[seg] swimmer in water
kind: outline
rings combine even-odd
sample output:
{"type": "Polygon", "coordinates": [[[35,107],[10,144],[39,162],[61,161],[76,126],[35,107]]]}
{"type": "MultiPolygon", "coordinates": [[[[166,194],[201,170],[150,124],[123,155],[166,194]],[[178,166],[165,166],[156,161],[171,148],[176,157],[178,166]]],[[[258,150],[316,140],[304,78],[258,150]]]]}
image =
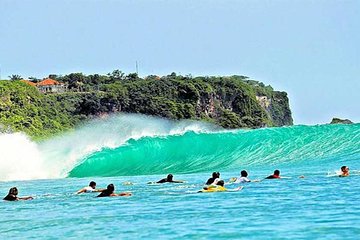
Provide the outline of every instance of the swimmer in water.
{"type": "Polygon", "coordinates": [[[224,183],[225,184],[223,180],[219,180],[216,185],[210,185],[199,191],[197,192],[216,192],[233,191],[237,191],[242,190],[243,187],[242,186],[235,189],[228,189],[224,187],[224,183]]]}
{"type": "Polygon", "coordinates": [[[341,172],[339,176],[340,177],[345,177],[349,176],[350,172],[349,171],[349,167],[345,166],[342,166],[341,168],[341,172]]]}
{"type": "Polygon", "coordinates": [[[113,184],[110,184],[106,187],[108,188],[104,190],[96,197],[108,197],[125,196],[131,196],[132,194],[128,192],[124,192],[116,194],[115,192],[114,194],[115,188],[113,184]]]}
{"type": "Polygon", "coordinates": [[[18,193],[18,189],[15,187],[11,188],[10,189],[8,195],[2,200],[10,201],[27,200],[31,200],[34,198],[30,196],[22,197],[17,197],[18,193]]]}
{"type": "Polygon", "coordinates": [[[240,174],[241,175],[240,178],[236,179],[237,180],[233,183],[245,183],[250,182],[252,181],[248,178],[248,174],[246,170],[242,170],[240,174]]]}
{"type": "Polygon", "coordinates": [[[220,173],[218,172],[213,172],[212,175],[212,177],[208,179],[205,185],[216,185],[217,183],[220,179],[220,173]]]}
{"type": "Polygon", "coordinates": [[[281,178],[280,175],[280,171],[279,170],[275,170],[273,174],[274,175],[271,175],[265,178],[266,179],[280,179],[281,178]]]}
{"type": "Polygon", "coordinates": [[[184,183],[184,181],[178,180],[173,180],[173,176],[172,174],[168,174],[167,177],[156,182],[157,183],[168,183],[166,182],[173,183],[184,183]]]}
{"type": "Polygon", "coordinates": [[[96,182],[92,181],[89,184],[89,186],[83,188],[78,191],[77,190],[77,194],[86,193],[97,192],[101,192],[105,189],[96,189],[96,182]]]}

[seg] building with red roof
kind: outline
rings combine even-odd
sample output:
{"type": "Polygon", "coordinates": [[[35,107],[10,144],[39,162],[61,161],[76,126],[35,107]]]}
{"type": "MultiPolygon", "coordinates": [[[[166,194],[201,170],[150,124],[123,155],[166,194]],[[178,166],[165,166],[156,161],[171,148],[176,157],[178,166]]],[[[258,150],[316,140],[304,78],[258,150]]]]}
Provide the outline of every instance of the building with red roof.
{"type": "Polygon", "coordinates": [[[45,93],[56,93],[65,92],[66,88],[67,87],[63,84],[55,80],[49,78],[45,78],[47,79],[44,79],[40,82],[36,84],[36,85],[40,92],[45,93]]]}

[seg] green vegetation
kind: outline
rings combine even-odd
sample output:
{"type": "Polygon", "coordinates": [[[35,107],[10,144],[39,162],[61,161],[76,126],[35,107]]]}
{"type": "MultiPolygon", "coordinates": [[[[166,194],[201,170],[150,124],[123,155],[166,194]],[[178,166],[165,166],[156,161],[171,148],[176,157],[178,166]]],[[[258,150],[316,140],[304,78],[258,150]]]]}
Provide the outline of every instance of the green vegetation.
{"type": "Polygon", "coordinates": [[[5,129],[9,128],[15,131],[22,131],[35,138],[40,138],[56,134],[67,129],[70,129],[76,125],[79,121],[78,116],[73,116],[66,111],[66,107],[59,103],[54,95],[43,95],[35,88],[25,83],[18,81],[0,81],[0,123],[5,129]]]}
{"type": "MultiPolygon", "coordinates": [[[[36,88],[18,80],[8,81],[0,81],[0,124],[16,131],[23,131],[36,138],[45,137],[72,128],[80,122],[101,114],[119,112],[139,113],[159,116],[171,119],[191,119],[208,121],[227,128],[257,128],[267,126],[279,126],[292,124],[291,112],[288,105],[287,93],[274,91],[271,87],[243,76],[215,77],[203,77],[179,76],[174,73],[161,77],[152,75],[142,79],[135,73],[126,75],[118,69],[107,75],[85,75],[81,73],[73,73],[63,76],[52,75],[49,77],[68,85],[68,91],[64,93],[50,94],[40,94],[36,88]],[[257,100],[256,96],[266,96],[265,102],[269,105],[263,106],[257,100]]],[[[32,78],[33,82],[38,82],[37,78],[32,78]]]]}

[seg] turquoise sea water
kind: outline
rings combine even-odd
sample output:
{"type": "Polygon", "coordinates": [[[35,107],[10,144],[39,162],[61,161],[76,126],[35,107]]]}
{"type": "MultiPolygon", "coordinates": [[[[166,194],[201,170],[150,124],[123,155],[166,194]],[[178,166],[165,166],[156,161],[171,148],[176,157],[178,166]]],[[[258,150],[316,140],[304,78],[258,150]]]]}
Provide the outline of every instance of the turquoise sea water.
{"type": "MultiPolygon", "coordinates": [[[[127,140],[114,146],[106,145],[81,157],[70,167],[66,164],[66,176],[57,179],[14,181],[4,180],[0,183],[0,192],[4,197],[11,186],[18,186],[20,196],[31,195],[36,198],[30,201],[0,202],[0,238],[24,238],[49,239],[66,238],[95,239],[110,238],[131,239],[135,238],[156,239],[227,239],[357,239],[360,235],[360,172],[360,124],[350,125],[299,126],[248,131],[240,130],[228,132],[206,131],[195,132],[191,130],[180,134],[155,134],[127,140]],[[291,177],[285,179],[246,183],[240,192],[196,193],[210,176],[213,171],[220,171],[224,180],[238,176],[241,169],[247,169],[251,179],[262,179],[276,169],[280,169],[283,176],[291,177]],[[116,192],[127,191],[132,192],[134,196],[128,197],[96,198],[96,193],[77,195],[73,193],[86,185],[93,179],[102,189],[109,183],[115,184],[116,192]],[[184,184],[145,184],[165,177],[167,173],[173,173],[175,179],[186,180],[184,184]],[[330,177],[343,165],[348,165],[352,174],[348,178],[330,177]],[[126,181],[130,181],[135,185],[122,185],[126,181]],[[306,178],[297,178],[302,174],[306,178]]],[[[60,140],[53,140],[50,143],[39,143],[40,152],[49,157],[49,148],[44,149],[56,141],[61,146],[60,140]]],[[[69,157],[70,150],[62,147],[63,154],[69,157]]],[[[227,186],[230,190],[239,186],[234,184],[227,186]]],[[[45,162],[54,161],[59,159],[45,159],[45,162]]]]}
{"type": "MultiPolygon", "coordinates": [[[[360,208],[359,204],[360,176],[352,176],[347,178],[327,177],[321,171],[302,179],[297,178],[267,181],[247,184],[241,192],[192,193],[201,188],[201,184],[209,174],[176,175],[177,178],[187,180],[185,184],[146,185],[141,182],[158,179],[163,176],[120,177],[110,178],[95,178],[99,186],[104,187],[109,183],[114,183],[119,191],[132,191],[133,197],[95,198],[96,194],[73,195],[76,190],[88,184],[88,179],[65,179],[2,183],[1,188],[3,195],[8,188],[15,185],[19,187],[20,195],[36,195],[33,201],[1,202],[0,233],[1,238],[35,238],[39,239],[62,238],[98,239],[103,238],[145,238],[150,239],[163,238],[180,239],[178,238],[217,239],[225,238],[260,239],[357,239],[360,234],[360,208]],[[122,186],[121,182],[130,180],[136,184],[132,186],[122,186]]],[[[282,169],[285,175],[297,176],[297,172],[282,169]]],[[[268,172],[256,170],[259,175],[251,174],[255,177],[265,176],[268,172]]],[[[228,172],[222,173],[223,177],[235,176],[228,172]]]]}

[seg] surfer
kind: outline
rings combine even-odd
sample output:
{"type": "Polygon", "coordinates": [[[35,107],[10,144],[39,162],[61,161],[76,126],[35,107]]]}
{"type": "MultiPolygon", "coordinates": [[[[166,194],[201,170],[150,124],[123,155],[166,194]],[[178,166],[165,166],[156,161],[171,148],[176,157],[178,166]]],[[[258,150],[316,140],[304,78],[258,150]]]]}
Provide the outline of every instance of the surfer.
{"type": "Polygon", "coordinates": [[[218,172],[213,172],[212,175],[212,177],[208,179],[205,185],[216,185],[217,183],[220,179],[220,173],[218,172]]]}
{"type": "Polygon", "coordinates": [[[349,171],[349,167],[345,166],[342,166],[341,168],[341,172],[339,176],[340,177],[345,177],[349,176],[350,172],[349,171]]]}
{"type": "Polygon", "coordinates": [[[124,196],[131,196],[132,194],[128,192],[124,192],[116,194],[115,192],[114,194],[115,188],[113,184],[109,184],[107,187],[107,189],[101,191],[101,193],[96,197],[107,197],[124,196]]]}
{"type": "Polygon", "coordinates": [[[273,174],[265,178],[266,179],[280,179],[281,178],[280,175],[280,171],[279,170],[275,170],[273,174]]]}
{"type": "Polygon", "coordinates": [[[77,194],[84,193],[99,192],[103,191],[105,189],[96,189],[96,182],[92,181],[89,184],[89,186],[83,188],[78,191],[77,190],[77,194]]]}
{"type": "Polygon", "coordinates": [[[175,183],[184,183],[184,181],[178,180],[173,180],[173,176],[172,174],[168,174],[167,177],[160,180],[155,183],[164,183],[168,182],[175,183]]]}
{"type": "Polygon", "coordinates": [[[12,187],[12,189],[11,187],[7,196],[2,200],[10,201],[27,200],[31,200],[34,198],[30,196],[22,197],[17,197],[18,193],[18,189],[16,187],[12,187]]]}
{"type": "Polygon", "coordinates": [[[237,191],[242,190],[243,187],[241,186],[235,189],[228,189],[224,187],[224,182],[223,180],[219,180],[216,184],[217,185],[210,185],[203,188],[202,190],[198,191],[199,192],[215,192],[232,191],[237,191]]]}
{"type": "MultiPolygon", "coordinates": [[[[235,179],[234,183],[245,183],[250,182],[252,181],[248,178],[248,174],[246,170],[242,170],[240,174],[240,178],[236,179],[235,177],[236,181],[235,179]]],[[[255,179],[254,181],[256,181],[255,179]]]]}

